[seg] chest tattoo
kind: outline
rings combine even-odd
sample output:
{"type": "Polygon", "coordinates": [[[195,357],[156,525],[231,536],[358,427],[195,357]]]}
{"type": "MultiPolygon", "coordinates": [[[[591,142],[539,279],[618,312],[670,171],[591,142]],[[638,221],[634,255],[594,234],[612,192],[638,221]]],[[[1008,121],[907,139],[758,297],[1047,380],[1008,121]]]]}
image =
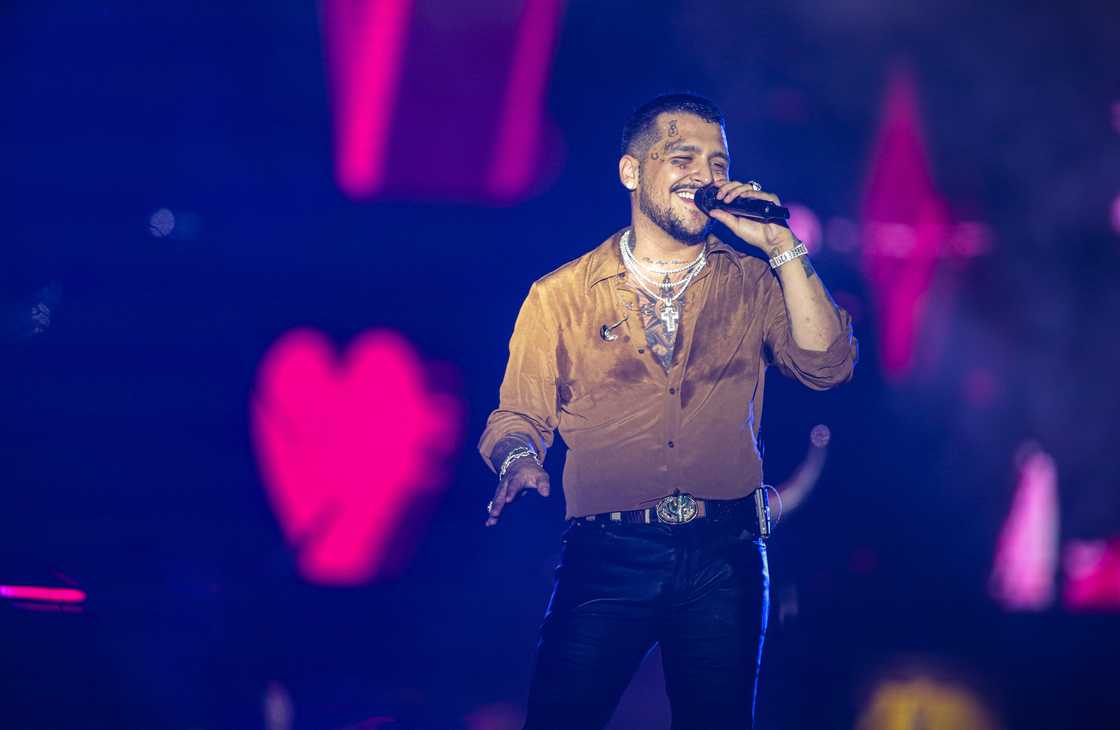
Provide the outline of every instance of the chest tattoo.
{"type": "MultiPolygon", "coordinates": [[[[646,292],[639,290],[639,311],[648,346],[657,361],[666,372],[670,370],[679,333],[680,327],[676,325],[671,332],[665,318],[659,316],[661,304],[646,292]]],[[[684,297],[678,299],[671,305],[675,313],[675,321],[679,322],[683,316],[684,297]]]]}

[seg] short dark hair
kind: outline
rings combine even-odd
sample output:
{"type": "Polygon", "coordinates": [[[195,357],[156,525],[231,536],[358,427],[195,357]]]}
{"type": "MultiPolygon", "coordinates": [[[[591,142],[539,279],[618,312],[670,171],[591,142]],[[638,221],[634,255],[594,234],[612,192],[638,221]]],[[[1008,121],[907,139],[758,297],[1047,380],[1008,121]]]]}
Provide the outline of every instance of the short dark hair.
{"type": "Polygon", "coordinates": [[[628,154],[641,158],[658,137],[654,125],[659,114],[667,112],[682,112],[692,114],[708,122],[724,127],[724,118],[722,113],[714,103],[705,97],[689,93],[673,93],[658,96],[635,109],[623,127],[620,149],[621,156],[628,154]]]}

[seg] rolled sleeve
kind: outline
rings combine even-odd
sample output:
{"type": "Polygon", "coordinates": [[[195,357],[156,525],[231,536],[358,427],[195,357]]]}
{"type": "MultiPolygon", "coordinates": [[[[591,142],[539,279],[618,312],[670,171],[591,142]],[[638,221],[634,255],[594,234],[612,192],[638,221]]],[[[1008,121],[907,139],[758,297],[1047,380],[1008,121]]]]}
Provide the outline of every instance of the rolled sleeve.
{"type": "Polygon", "coordinates": [[[769,362],[779,368],[780,372],[815,390],[825,390],[848,381],[852,378],[854,367],[858,360],[858,341],[854,336],[850,314],[841,308],[837,308],[842,331],[824,351],[806,350],[798,345],[792,335],[783,297],[779,289],[776,295],[771,297],[767,320],[765,342],[769,351],[769,362]]]}
{"type": "Polygon", "coordinates": [[[538,285],[534,284],[520,310],[509,345],[510,355],[500,389],[498,406],[490,415],[478,445],[483,460],[494,470],[489,458],[494,448],[502,439],[514,434],[520,434],[530,438],[542,459],[552,443],[558,420],[556,351],[559,334],[555,321],[544,305],[538,285]]]}

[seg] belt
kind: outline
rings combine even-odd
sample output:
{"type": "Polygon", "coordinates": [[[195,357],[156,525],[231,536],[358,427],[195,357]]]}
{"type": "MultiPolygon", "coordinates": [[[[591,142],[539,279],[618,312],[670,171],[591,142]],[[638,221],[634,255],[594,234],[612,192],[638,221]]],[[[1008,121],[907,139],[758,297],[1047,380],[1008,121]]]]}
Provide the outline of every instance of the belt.
{"type": "Polygon", "coordinates": [[[700,499],[686,493],[680,493],[663,498],[654,506],[643,509],[602,513],[585,516],[575,519],[588,522],[602,521],[628,523],[677,525],[687,523],[699,518],[706,518],[714,521],[736,519],[745,519],[753,523],[755,519],[755,502],[753,495],[735,500],[708,500],[700,499]]]}

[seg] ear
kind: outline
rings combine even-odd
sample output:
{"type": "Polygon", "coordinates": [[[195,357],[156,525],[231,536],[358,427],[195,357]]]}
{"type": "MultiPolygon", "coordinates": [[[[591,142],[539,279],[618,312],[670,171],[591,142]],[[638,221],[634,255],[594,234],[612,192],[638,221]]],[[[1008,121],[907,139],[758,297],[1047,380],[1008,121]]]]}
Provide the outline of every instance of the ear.
{"type": "Polygon", "coordinates": [[[639,173],[640,163],[637,158],[630,155],[623,155],[619,161],[619,177],[624,187],[631,191],[637,190],[639,182],[639,173]]]}

